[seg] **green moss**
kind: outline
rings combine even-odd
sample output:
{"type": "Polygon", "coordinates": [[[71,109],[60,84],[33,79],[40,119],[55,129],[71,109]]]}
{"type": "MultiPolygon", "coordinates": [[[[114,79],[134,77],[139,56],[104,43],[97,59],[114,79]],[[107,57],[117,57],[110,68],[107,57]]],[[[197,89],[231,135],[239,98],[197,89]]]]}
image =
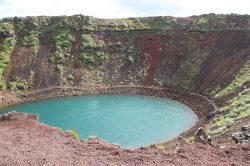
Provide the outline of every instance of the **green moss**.
{"type": "Polygon", "coordinates": [[[240,87],[246,82],[250,80],[250,60],[248,60],[244,66],[242,66],[235,76],[231,83],[229,85],[222,89],[218,92],[213,92],[215,93],[215,97],[217,98],[228,94],[231,92],[233,92],[236,88],[240,87]]]}
{"type": "Polygon", "coordinates": [[[80,140],[80,138],[76,131],[71,129],[70,130],[66,130],[66,132],[70,134],[72,138],[76,140],[80,140]]]}

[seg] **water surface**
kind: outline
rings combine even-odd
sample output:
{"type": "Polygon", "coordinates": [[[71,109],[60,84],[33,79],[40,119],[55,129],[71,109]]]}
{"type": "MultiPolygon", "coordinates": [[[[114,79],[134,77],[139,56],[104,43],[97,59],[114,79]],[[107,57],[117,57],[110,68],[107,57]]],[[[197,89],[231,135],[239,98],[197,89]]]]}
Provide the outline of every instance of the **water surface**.
{"type": "Polygon", "coordinates": [[[1,114],[11,111],[30,113],[38,113],[40,122],[61,128],[65,130],[70,129],[76,130],[80,137],[84,139],[94,135],[111,143],[116,143],[126,147],[137,147],[167,140],[176,136],[193,125],[198,120],[196,115],[185,105],[179,102],[160,98],[141,96],[109,95],[98,95],[96,96],[85,96],[48,100],[38,101],[15,105],[4,108],[0,113],[1,114]]]}

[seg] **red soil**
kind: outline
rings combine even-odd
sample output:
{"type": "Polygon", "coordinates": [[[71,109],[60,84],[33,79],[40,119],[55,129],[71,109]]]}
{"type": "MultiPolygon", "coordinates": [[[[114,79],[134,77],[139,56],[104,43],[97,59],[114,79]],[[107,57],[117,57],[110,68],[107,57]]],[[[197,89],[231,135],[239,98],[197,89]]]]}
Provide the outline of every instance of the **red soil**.
{"type": "Polygon", "coordinates": [[[160,150],[155,146],[136,149],[124,149],[116,145],[111,145],[97,138],[92,138],[82,141],[77,141],[71,138],[67,133],[59,131],[57,128],[53,128],[43,124],[39,124],[36,120],[32,119],[20,120],[5,120],[0,120],[0,165],[16,165],[33,165],[93,165],[171,165],[209,165],[213,166],[218,165],[240,165],[245,166],[250,165],[250,143],[223,148],[217,148],[198,143],[190,145],[188,144],[182,144],[175,154],[171,154],[160,150]]]}
{"type": "Polygon", "coordinates": [[[154,77],[155,70],[157,66],[158,55],[163,43],[163,41],[162,43],[163,37],[152,35],[145,35],[147,36],[143,36],[137,44],[142,51],[142,52],[147,53],[150,55],[150,61],[149,66],[147,72],[147,76],[146,85],[150,86],[153,85],[154,81],[153,79],[154,77]]]}

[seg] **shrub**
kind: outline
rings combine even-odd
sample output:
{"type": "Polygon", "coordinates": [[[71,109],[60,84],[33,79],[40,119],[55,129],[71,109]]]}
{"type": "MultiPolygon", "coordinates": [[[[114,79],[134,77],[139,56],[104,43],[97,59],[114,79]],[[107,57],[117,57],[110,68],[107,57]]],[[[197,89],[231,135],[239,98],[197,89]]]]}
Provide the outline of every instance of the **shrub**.
{"type": "Polygon", "coordinates": [[[0,88],[1,90],[5,90],[6,88],[5,82],[2,80],[0,80],[0,88]]]}
{"type": "Polygon", "coordinates": [[[65,31],[61,31],[57,32],[52,35],[53,42],[54,42],[56,47],[58,48],[59,47],[65,51],[69,51],[71,45],[74,40],[75,42],[75,39],[71,33],[70,31],[66,30],[65,31]]]}
{"type": "Polygon", "coordinates": [[[82,37],[82,43],[84,47],[89,47],[93,48],[97,46],[96,42],[94,40],[91,36],[91,34],[82,34],[81,39],[82,37]]]}
{"type": "Polygon", "coordinates": [[[65,62],[65,58],[63,52],[63,51],[60,47],[56,49],[56,51],[51,58],[52,63],[55,64],[63,64],[65,62]]]}
{"type": "Polygon", "coordinates": [[[11,91],[22,90],[26,89],[28,87],[25,85],[26,83],[22,81],[11,81],[13,82],[9,82],[9,87],[11,91]]]}
{"type": "Polygon", "coordinates": [[[50,58],[52,62],[55,66],[55,70],[60,74],[60,78],[62,81],[63,77],[64,69],[63,65],[65,62],[66,56],[68,56],[69,55],[70,47],[73,41],[75,41],[75,39],[69,30],[64,30],[62,31],[58,31],[53,33],[52,35],[52,39],[54,43],[55,47],[55,49],[54,53],[51,58],[50,58]]]}
{"type": "Polygon", "coordinates": [[[3,22],[5,23],[0,23],[0,38],[1,36],[4,37],[10,37],[14,36],[14,32],[15,34],[14,29],[14,28],[12,24],[8,22],[3,22]]]}
{"type": "Polygon", "coordinates": [[[9,62],[9,59],[15,44],[15,39],[11,37],[7,37],[9,38],[4,38],[2,43],[3,43],[1,48],[0,49],[0,89],[5,90],[6,88],[6,87],[4,79],[3,72],[6,66],[9,62]]]}
{"type": "Polygon", "coordinates": [[[27,35],[23,37],[23,39],[18,42],[21,44],[21,45],[26,47],[37,46],[39,42],[38,35],[39,37],[39,33],[36,31],[29,31],[27,35]]]}
{"type": "Polygon", "coordinates": [[[69,81],[73,81],[74,79],[73,75],[71,74],[70,74],[65,78],[69,81]]]}
{"type": "Polygon", "coordinates": [[[97,65],[107,58],[107,57],[104,52],[103,52],[97,51],[99,52],[88,52],[80,54],[80,59],[84,64],[88,66],[92,66],[97,65]]]}

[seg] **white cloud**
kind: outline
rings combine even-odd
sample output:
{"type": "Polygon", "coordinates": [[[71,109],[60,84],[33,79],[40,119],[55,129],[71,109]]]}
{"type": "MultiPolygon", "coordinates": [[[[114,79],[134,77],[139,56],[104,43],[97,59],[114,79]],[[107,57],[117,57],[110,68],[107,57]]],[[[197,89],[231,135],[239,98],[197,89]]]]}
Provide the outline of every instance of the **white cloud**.
{"type": "Polygon", "coordinates": [[[1,0],[0,7],[0,18],[7,17],[19,16],[52,15],[67,15],[80,14],[89,15],[102,18],[136,17],[139,16],[162,15],[185,16],[202,14],[207,13],[222,13],[224,14],[229,13],[250,14],[250,1],[248,0],[181,0],[1,0]]]}
{"type": "Polygon", "coordinates": [[[128,15],[129,16],[135,15],[136,14],[132,11],[115,4],[116,3],[111,0],[100,0],[102,1],[94,0],[69,0],[65,1],[61,0],[36,0],[38,1],[32,0],[9,0],[8,4],[0,6],[0,17],[24,16],[30,15],[70,15],[77,14],[92,15],[98,17],[108,17],[108,18],[128,15]]]}

